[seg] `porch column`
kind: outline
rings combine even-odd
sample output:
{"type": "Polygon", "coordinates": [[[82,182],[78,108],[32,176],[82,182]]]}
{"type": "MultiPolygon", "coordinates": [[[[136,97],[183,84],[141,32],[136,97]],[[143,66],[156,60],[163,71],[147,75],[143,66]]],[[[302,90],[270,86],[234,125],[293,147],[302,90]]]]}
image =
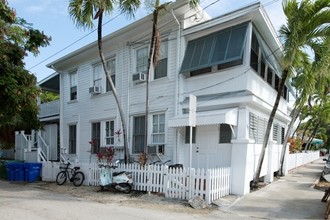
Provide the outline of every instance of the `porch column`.
{"type": "Polygon", "coordinates": [[[249,170],[253,170],[253,167],[250,167],[248,160],[249,151],[248,153],[249,139],[248,127],[249,123],[249,113],[246,108],[238,110],[238,116],[237,139],[232,141],[231,164],[231,193],[238,195],[244,195],[250,192],[250,177],[249,170]]]}

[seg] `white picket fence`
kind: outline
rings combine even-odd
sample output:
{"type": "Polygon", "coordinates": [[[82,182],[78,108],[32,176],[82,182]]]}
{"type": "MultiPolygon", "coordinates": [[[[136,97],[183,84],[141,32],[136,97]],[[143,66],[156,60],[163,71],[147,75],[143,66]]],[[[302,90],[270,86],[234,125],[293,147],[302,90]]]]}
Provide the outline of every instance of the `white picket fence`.
{"type": "MultiPolygon", "coordinates": [[[[191,170],[185,168],[181,169],[170,169],[166,166],[162,165],[149,165],[142,167],[138,164],[118,164],[118,168],[116,168],[116,172],[121,171],[125,171],[132,172],[133,176],[134,185],[133,189],[139,191],[162,193],[169,198],[175,198],[187,200],[196,196],[201,196],[210,205],[213,201],[230,194],[230,167],[207,169],[192,169],[191,170]]],[[[97,163],[85,163],[73,164],[70,166],[80,166],[81,170],[85,175],[84,185],[95,186],[99,186],[99,181],[100,169],[97,163]]],[[[59,172],[59,163],[55,162],[43,162],[42,167],[42,181],[55,181],[57,173],[59,172]]]]}

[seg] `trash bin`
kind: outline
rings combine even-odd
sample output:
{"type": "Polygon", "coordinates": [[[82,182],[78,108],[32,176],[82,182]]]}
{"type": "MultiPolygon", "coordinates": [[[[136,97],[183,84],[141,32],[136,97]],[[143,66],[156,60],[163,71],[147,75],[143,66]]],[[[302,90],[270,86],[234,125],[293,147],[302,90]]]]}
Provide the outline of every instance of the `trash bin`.
{"type": "Polygon", "coordinates": [[[25,174],[25,181],[30,182],[34,182],[40,178],[41,170],[41,163],[26,163],[24,164],[25,174]]]}
{"type": "Polygon", "coordinates": [[[24,168],[23,163],[11,162],[10,162],[5,165],[6,166],[7,174],[7,179],[10,181],[24,181],[24,168]]]}
{"type": "Polygon", "coordinates": [[[4,160],[0,160],[0,179],[4,179],[7,180],[7,176],[6,163],[8,163],[4,160]]]}

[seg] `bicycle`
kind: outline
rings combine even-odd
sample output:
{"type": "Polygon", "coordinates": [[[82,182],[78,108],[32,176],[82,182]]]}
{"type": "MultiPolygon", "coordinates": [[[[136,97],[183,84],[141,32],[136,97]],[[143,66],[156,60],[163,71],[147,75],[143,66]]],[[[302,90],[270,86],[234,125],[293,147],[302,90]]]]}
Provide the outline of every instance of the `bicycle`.
{"type": "Polygon", "coordinates": [[[76,166],[72,168],[68,167],[72,164],[69,162],[65,163],[67,164],[63,164],[66,166],[60,166],[60,170],[62,170],[57,174],[56,181],[58,185],[63,185],[69,178],[70,182],[73,182],[73,185],[77,187],[81,186],[85,179],[85,177],[84,175],[81,171],[77,171],[81,168],[76,166]]]}

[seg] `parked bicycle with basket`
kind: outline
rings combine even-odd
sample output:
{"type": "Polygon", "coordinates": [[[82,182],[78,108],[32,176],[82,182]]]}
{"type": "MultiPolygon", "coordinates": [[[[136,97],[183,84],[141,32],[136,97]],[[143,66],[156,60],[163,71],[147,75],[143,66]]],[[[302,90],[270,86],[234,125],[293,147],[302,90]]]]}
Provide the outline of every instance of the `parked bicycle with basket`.
{"type": "Polygon", "coordinates": [[[58,185],[62,185],[67,182],[68,178],[70,182],[73,182],[73,185],[77,187],[81,186],[83,183],[85,179],[83,172],[79,171],[80,169],[80,167],[76,166],[72,168],[70,168],[71,163],[69,162],[60,165],[60,169],[61,171],[57,174],[56,181],[58,185]]]}

